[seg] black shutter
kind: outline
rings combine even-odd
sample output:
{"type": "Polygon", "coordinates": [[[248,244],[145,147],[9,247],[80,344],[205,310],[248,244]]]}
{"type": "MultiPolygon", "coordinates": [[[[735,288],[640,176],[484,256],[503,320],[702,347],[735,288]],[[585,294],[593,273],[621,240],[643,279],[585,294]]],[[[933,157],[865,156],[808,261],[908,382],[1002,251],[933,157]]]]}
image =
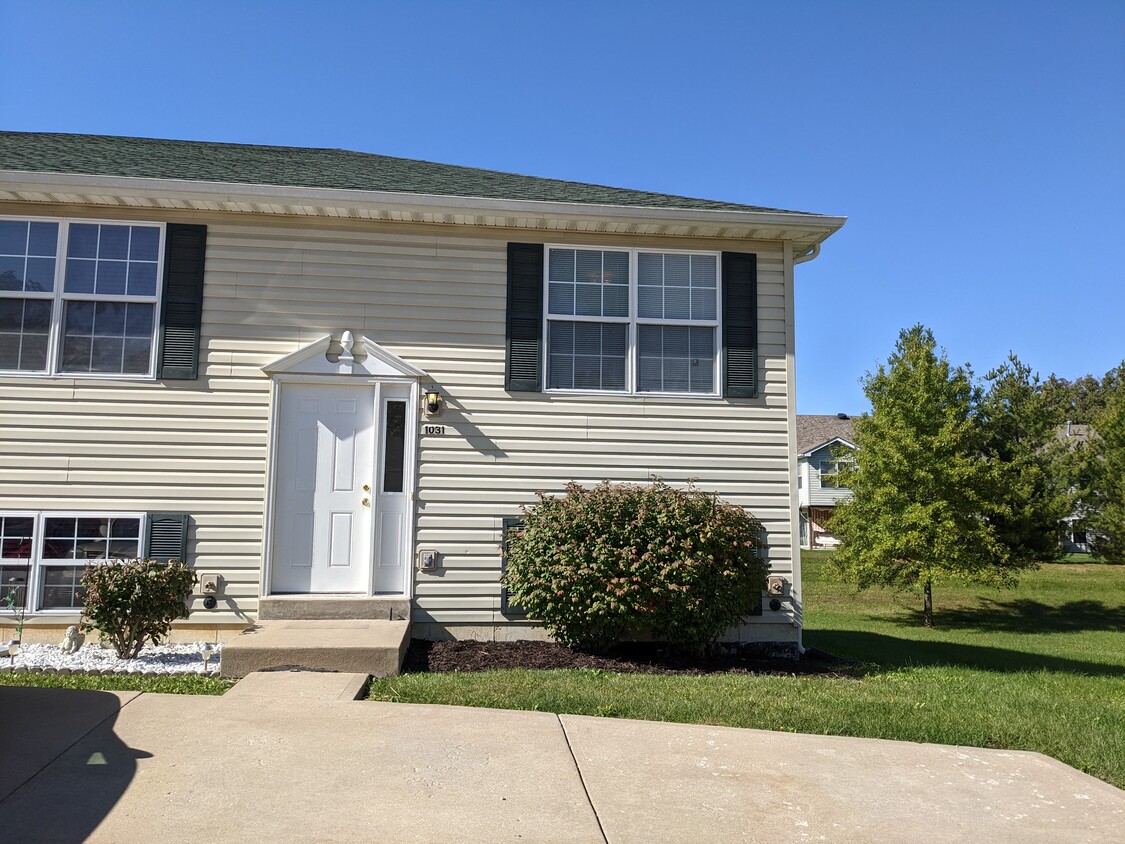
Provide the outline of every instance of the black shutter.
{"type": "Polygon", "coordinates": [[[722,258],[723,300],[723,394],[728,397],[751,398],[757,397],[758,387],[756,258],[756,254],[724,252],[722,258]]]}
{"type": "Polygon", "coordinates": [[[541,391],[543,266],[545,249],[542,244],[509,243],[507,262],[508,281],[507,294],[506,360],[506,389],[510,391],[541,391]]]}
{"type": "Polygon", "coordinates": [[[186,562],[187,552],[187,538],[189,518],[187,514],[179,513],[153,512],[147,514],[147,531],[143,556],[147,558],[163,562],[178,560],[186,562]]]}
{"type": "MultiPolygon", "coordinates": [[[[753,616],[763,616],[763,596],[762,592],[758,592],[754,598],[754,602],[744,615],[753,616]]],[[[759,531],[760,546],[759,553],[762,559],[767,561],[768,567],[768,533],[764,527],[759,531]]],[[[769,573],[767,570],[767,586],[769,573]]]]}
{"type": "MultiPolygon", "coordinates": [[[[503,528],[501,568],[501,576],[507,571],[507,553],[509,537],[509,532],[514,529],[518,530],[523,527],[523,520],[518,518],[504,518],[502,522],[503,528]]],[[[526,616],[526,610],[509,602],[509,590],[502,585],[500,610],[502,614],[516,616],[526,616]]]]}
{"type": "Polygon", "coordinates": [[[195,380],[198,376],[198,369],[204,276],[204,262],[206,247],[206,226],[169,223],[166,228],[165,261],[163,299],[161,309],[158,360],[158,377],[164,379],[195,380]]]}

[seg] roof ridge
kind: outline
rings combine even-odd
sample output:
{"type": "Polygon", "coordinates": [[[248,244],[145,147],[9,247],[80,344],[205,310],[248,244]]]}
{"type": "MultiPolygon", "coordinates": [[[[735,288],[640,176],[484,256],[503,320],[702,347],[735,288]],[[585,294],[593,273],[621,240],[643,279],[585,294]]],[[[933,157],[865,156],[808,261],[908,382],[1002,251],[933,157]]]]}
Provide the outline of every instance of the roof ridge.
{"type": "Polygon", "coordinates": [[[654,207],[685,210],[724,210],[803,215],[803,212],[647,190],[525,174],[333,147],[309,147],[94,134],[0,130],[0,169],[34,172],[80,173],[84,175],[165,178],[207,182],[265,184],[520,200],[524,199],[631,207],[654,207]],[[103,148],[109,144],[119,147],[112,155],[103,148]],[[304,160],[282,161],[280,155],[304,160]]]}

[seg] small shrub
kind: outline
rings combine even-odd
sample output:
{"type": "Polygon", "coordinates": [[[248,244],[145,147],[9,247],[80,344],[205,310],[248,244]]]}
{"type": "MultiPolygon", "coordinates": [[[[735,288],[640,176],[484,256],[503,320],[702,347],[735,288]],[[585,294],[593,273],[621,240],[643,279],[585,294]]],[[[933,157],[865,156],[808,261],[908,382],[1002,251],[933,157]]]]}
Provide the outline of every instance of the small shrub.
{"type": "Polygon", "coordinates": [[[557,639],[571,646],[597,649],[646,632],[655,639],[701,650],[737,621],[759,600],[766,581],[767,565],[757,554],[762,545],[760,523],[746,511],[693,488],[678,491],[658,481],[650,486],[602,483],[589,490],[571,482],[561,498],[539,493],[539,503],[526,509],[523,529],[508,536],[508,568],[504,579],[512,602],[526,609],[530,618],[542,620],[557,639]]]}
{"type": "Polygon", "coordinates": [[[188,617],[186,599],[196,581],[196,575],[181,561],[172,561],[167,564],[145,559],[122,563],[86,567],[82,579],[86,594],[82,630],[87,631],[98,629],[102,639],[113,646],[119,659],[131,659],[137,657],[147,640],[156,644],[167,635],[174,619],[188,617]]]}

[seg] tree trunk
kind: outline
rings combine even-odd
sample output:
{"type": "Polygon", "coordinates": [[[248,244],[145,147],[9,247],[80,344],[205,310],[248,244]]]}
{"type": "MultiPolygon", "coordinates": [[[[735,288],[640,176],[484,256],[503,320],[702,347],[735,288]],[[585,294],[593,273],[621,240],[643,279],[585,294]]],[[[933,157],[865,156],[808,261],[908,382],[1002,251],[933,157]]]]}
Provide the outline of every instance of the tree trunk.
{"type": "Polygon", "coordinates": [[[933,617],[932,588],[932,583],[930,579],[924,580],[924,599],[923,626],[926,628],[934,628],[933,617]]]}

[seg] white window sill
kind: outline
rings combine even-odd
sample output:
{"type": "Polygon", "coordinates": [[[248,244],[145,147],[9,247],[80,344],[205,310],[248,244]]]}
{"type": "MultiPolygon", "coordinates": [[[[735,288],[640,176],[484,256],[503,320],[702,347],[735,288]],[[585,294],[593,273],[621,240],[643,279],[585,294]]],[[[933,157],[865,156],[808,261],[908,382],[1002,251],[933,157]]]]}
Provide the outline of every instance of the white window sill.
{"type": "Polygon", "coordinates": [[[571,390],[561,389],[550,389],[541,391],[546,396],[571,396],[591,398],[601,397],[647,399],[665,399],[714,401],[720,400],[724,397],[715,393],[664,393],[650,392],[604,391],[571,390]]]}
{"type": "MultiPolygon", "coordinates": [[[[29,610],[23,626],[27,628],[48,623],[53,624],[65,623],[70,624],[80,624],[82,617],[82,611],[74,609],[29,610]]],[[[0,623],[7,625],[19,623],[18,611],[14,612],[4,609],[0,614],[0,623]]]]}
{"type": "Polygon", "coordinates": [[[36,372],[5,370],[0,370],[0,378],[23,378],[31,380],[72,381],[104,381],[108,380],[146,382],[154,382],[158,380],[153,373],[139,374],[85,373],[62,373],[52,374],[44,372],[36,372]]]}

